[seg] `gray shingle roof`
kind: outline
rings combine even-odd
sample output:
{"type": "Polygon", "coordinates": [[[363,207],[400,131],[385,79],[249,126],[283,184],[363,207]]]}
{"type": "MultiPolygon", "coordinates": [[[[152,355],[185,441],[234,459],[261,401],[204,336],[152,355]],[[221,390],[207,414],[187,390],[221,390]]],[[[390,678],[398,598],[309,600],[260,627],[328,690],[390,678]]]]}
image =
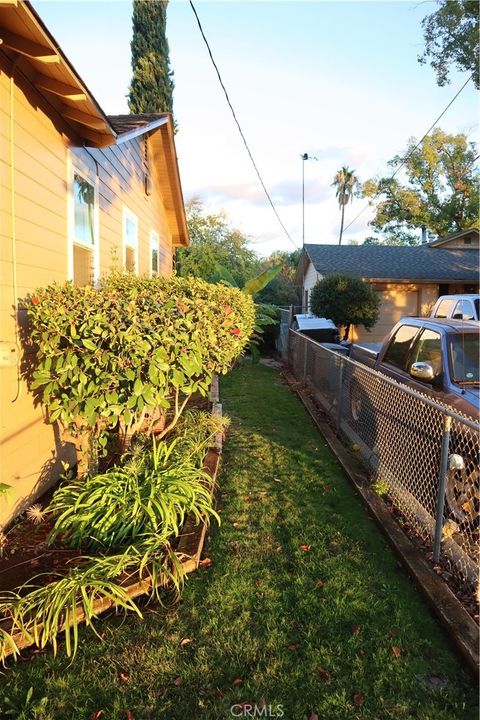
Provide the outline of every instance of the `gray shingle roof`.
{"type": "Polygon", "coordinates": [[[344,246],[320,244],[305,244],[305,250],[318,273],[326,275],[336,272],[359,277],[386,280],[451,281],[479,282],[479,252],[474,249],[446,249],[423,246],[400,246],[396,247],[367,245],[351,246],[344,246]]]}

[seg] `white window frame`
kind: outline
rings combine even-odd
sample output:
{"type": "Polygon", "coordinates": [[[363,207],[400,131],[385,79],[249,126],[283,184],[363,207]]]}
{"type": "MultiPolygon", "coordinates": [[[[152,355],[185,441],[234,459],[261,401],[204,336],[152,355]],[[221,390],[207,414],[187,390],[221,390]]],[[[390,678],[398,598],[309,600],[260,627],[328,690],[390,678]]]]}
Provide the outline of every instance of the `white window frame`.
{"type": "Polygon", "coordinates": [[[98,282],[100,273],[100,244],[99,221],[99,179],[95,171],[90,168],[78,158],[73,156],[68,151],[67,158],[67,221],[68,225],[67,268],[67,280],[74,282],[74,245],[78,245],[92,252],[93,260],[93,275],[92,280],[95,285],[98,282]],[[92,245],[76,238],[75,233],[74,177],[76,173],[92,184],[94,191],[94,241],[92,245]]]}
{"type": "Polygon", "coordinates": [[[134,250],[135,256],[135,274],[139,275],[138,252],[138,244],[139,228],[138,217],[125,205],[123,205],[122,220],[122,230],[123,264],[123,269],[126,270],[126,253],[127,247],[134,250]],[[135,225],[136,233],[135,240],[127,242],[126,225],[128,219],[135,225]]]}
{"type": "Polygon", "coordinates": [[[158,251],[157,252],[157,262],[156,275],[159,276],[160,274],[160,239],[159,235],[153,228],[150,232],[150,252],[149,273],[151,278],[153,276],[152,261],[152,255],[154,250],[158,251]]]}

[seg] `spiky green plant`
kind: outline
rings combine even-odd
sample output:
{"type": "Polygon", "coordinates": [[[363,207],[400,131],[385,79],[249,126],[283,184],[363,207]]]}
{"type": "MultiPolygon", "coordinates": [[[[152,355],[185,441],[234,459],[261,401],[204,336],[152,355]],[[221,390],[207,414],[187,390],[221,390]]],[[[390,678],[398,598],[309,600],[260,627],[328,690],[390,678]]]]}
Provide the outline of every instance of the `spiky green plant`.
{"type": "Polygon", "coordinates": [[[151,533],[161,536],[165,540],[178,534],[187,515],[192,512],[197,522],[207,522],[211,516],[219,519],[213,508],[211,495],[208,489],[209,475],[195,464],[193,459],[174,452],[177,441],[157,443],[154,439],[151,449],[127,459],[120,468],[116,466],[104,473],[77,479],[60,487],[55,493],[49,509],[57,516],[48,541],[53,542],[60,534],[64,543],[74,547],[109,548],[121,547],[134,542],[141,536],[151,533]]]}
{"type": "Polygon", "coordinates": [[[179,457],[185,456],[190,458],[194,462],[197,467],[202,467],[206,452],[210,446],[214,444],[215,436],[219,433],[224,433],[230,424],[229,418],[224,416],[222,417],[213,416],[212,413],[196,409],[190,409],[181,418],[175,429],[174,434],[177,439],[174,452],[179,457]]]}
{"type": "Polygon", "coordinates": [[[65,632],[65,648],[67,656],[75,656],[78,646],[78,625],[81,618],[95,632],[92,622],[102,611],[101,600],[107,599],[117,608],[134,612],[141,618],[142,612],[124,587],[132,577],[149,582],[147,590],[161,602],[160,590],[168,587],[174,590],[175,598],[179,595],[183,579],[181,557],[161,535],[151,534],[116,554],[107,556],[83,557],[80,565],[70,569],[66,576],[59,576],[45,585],[39,584],[46,575],[38,575],[16,592],[7,592],[0,596],[0,618],[10,620],[10,630],[0,629],[0,662],[4,662],[7,656],[18,657],[20,651],[14,637],[19,633],[29,642],[41,648],[51,643],[55,654],[58,648],[58,634],[65,632]]]}

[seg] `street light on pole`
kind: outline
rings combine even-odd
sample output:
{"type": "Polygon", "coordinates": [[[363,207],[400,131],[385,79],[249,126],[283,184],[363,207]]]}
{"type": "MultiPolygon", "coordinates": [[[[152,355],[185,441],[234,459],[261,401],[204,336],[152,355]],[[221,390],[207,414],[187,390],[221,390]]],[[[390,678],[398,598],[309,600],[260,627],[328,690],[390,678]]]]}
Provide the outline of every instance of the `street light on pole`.
{"type": "Polygon", "coordinates": [[[315,156],[311,156],[307,153],[304,153],[300,156],[302,160],[302,248],[304,247],[305,241],[305,188],[304,175],[305,161],[310,160],[319,160],[315,156]]]}

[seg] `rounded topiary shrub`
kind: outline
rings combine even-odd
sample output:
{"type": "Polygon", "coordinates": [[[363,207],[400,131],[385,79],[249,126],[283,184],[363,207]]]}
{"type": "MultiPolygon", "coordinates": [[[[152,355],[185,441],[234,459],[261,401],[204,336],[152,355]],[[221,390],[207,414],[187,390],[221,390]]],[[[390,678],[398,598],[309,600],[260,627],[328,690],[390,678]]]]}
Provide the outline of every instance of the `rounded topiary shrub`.
{"type": "Polygon", "coordinates": [[[235,288],[210,284],[195,278],[139,278],[131,275],[115,274],[105,279],[99,289],[55,284],[38,290],[26,300],[27,314],[30,320],[29,339],[35,345],[36,355],[30,386],[47,409],[49,422],[59,421],[65,440],[75,443],[81,461],[97,445],[104,446],[106,442],[105,429],[117,427],[125,438],[137,431],[157,431],[161,437],[173,427],[192,394],[196,392],[206,395],[214,374],[226,373],[247,344],[254,327],[255,310],[251,298],[235,288]]]}

